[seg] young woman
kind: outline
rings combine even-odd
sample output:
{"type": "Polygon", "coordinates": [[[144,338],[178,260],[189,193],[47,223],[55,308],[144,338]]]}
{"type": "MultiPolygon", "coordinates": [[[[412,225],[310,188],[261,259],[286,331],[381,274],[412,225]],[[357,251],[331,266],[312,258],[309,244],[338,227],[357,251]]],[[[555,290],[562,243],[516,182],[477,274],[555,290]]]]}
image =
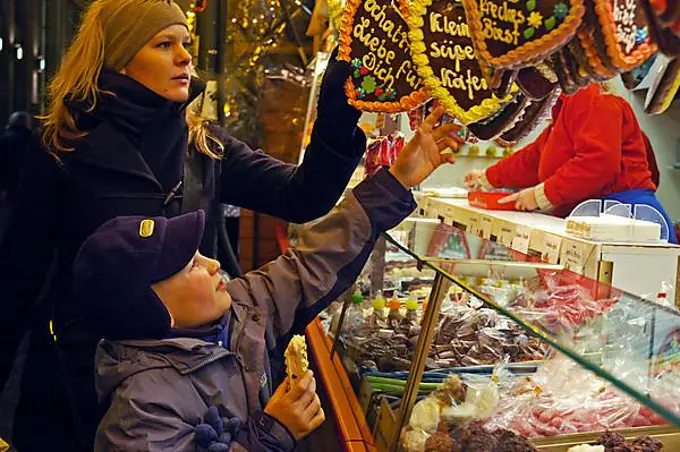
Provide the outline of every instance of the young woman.
{"type": "MultiPolygon", "coordinates": [[[[50,87],[50,107],[44,123],[44,142],[49,152],[32,152],[27,158],[27,168],[18,189],[13,217],[0,250],[0,283],[3,288],[0,317],[6,321],[0,332],[0,389],[4,386],[19,340],[29,326],[35,327],[22,382],[22,396],[16,415],[14,442],[20,450],[92,450],[93,435],[100,417],[93,385],[94,350],[98,340],[82,319],[85,306],[74,299],[72,285],[72,262],[84,239],[106,221],[119,215],[174,216],[202,208],[207,214],[207,233],[200,248],[206,255],[214,255],[214,227],[221,202],[241,206],[297,222],[308,221],[327,212],[342,193],[365,148],[365,136],[356,126],[360,113],[348,105],[342,88],[349,73],[348,65],[334,61],[327,70],[320,95],[318,119],[302,166],[285,165],[252,149],[223,133],[214,140],[202,133],[193,135],[193,151],[189,153],[185,106],[194,98],[191,87],[192,60],[188,51],[189,33],[182,10],[170,0],[96,0],[88,7],[74,41],[50,87]],[[50,284],[44,284],[49,268],[50,284]]],[[[116,286],[101,289],[116,292],[116,286]]]]}
{"type": "Polygon", "coordinates": [[[570,96],[562,95],[553,108],[552,122],[535,141],[519,151],[483,171],[471,171],[466,176],[466,186],[481,185],[492,188],[518,188],[524,190],[504,198],[499,202],[513,202],[518,210],[550,212],[557,216],[566,217],[581,201],[598,198],[618,201],[627,204],[645,204],[654,207],[664,215],[670,227],[670,241],[676,242],[672,223],[655,194],[658,178],[658,170],[652,149],[629,104],[618,96],[607,94],[601,86],[594,84],[570,96]]]}

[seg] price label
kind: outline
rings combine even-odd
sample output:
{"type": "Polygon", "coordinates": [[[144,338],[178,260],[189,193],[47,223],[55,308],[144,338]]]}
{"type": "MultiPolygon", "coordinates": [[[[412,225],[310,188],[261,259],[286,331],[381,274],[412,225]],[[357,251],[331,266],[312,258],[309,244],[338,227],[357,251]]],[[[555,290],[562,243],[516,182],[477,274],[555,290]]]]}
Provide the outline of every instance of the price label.
{"type": "Polygon", "coordinates": [[[550,264],[558,264],[560,257],[560,253],[562,246],[562,238],[548,234],[546,234],[545,242],[543,247],[542,254],[542,260],[550,264]]]}
{"type": "Polygon", "coordinates": [[[469,218],[467,228],[467,232],[475,236],[479,236],[480,234],[480,217],[476,215],[471,215],[469,218]]]}
{"type": "Polygon", "coordinates": [[[512,244],[512,242],[515,235],[515,226],[511,224],[502,224],[499,234],[497,238],[498,243],[509,248],[512,244]]]}
{"type": "Polygon", "coordinates": [[[524,254],[528,254],[529,249],[529,245],[531,237],[531,228],[524,226],[518,226],[516,229],[514,238],[512,239],[511,248],[514,250],[524,254]]]}
{"type": "Polygon", "coordinates": [[[563,265],[569,270],[576,273],[583,274],[588,256],[587,244],[576,241],[569,240],[567,241],[563,241],[562,248],[560,254],[560,263],[563,265]]]}
{"type": "Polygon", "coordinates": [[[488,216],[482,216],[479,227],[479,232],[482,238],[486,240],[489,240],[491,236],[493,223],[493,218],[488,216]]]}

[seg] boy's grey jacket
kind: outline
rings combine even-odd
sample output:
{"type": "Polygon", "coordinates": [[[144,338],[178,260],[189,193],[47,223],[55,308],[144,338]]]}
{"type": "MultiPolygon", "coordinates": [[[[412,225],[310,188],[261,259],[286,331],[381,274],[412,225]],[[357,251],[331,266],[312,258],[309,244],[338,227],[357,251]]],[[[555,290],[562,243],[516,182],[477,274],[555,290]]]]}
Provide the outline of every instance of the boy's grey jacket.
{"type": "Polygon", "coordinates": [[[193,451],[197,449],[195,432],[211,406],[216,406],[222,417],[238,417],[244,423],[231,444],[233,450],[267,450],[286,451],[294,449],[296,443],[287,429],[262,411],[272,392],[268,353],[292,333],[300,333],[309,322],[352,284],[363,267],[380,233],[395,226],[414,210],[415,203],[411,194],[384,169],[358,186],[328,216],[304,230],[298,246],[264,267],[229,283],[228,290],[233,299],[229,329],[229,349],[199,339],[181,338],[151,341],[100,342],[96,358],[96,384],[100,399],[111,404],[97,431],[96,451],[193,451]]]}

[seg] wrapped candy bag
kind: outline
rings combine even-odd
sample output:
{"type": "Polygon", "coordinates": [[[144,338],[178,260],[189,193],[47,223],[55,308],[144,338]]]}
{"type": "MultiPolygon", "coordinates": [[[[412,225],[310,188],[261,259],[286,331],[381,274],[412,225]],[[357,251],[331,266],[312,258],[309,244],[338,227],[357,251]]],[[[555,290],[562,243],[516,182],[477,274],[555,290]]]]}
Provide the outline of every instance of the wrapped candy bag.
{"type": "Polygon", "coordinates": [[[404,451],[411,452],[485,451],[490,450],[505,452],[525,451],[532,452],[536,450],[526,439],[504,429],[489,429],[484,427],[483,422],[493,413],[500,402],[501,391],[508,391],[514,378],[507,369],[508,360],[505,360],[495,367],[491,377],[478,375],[464,375],[464,386],[458,376],[451,377],[441,388],[415,405],[408,426],[402,431],[400,442],[404,451]]]}
{"type": "Polygon", "coordinates": [[[510,305],[511,309],[522,318],[529,322],[542,327],[554,334],[567,334],[591,320],[607,312],[618,300],[616,296],[609,298],[595,298],[588,285],[577,282],[573,282],[564,278],[563,272],[557,273],[546,273],[542,275],[542,289],[529,288],[521,293],[510,305]]]}
{"type": "Polygon", "coordinates": [[[620,428],[659,425],[664,423],[663,419],[641,405],[629,396],[619,392],[587,370],[567,358],[559,357],[548,362],[533,376],[516,385],[511,392],[501,396],[502,402],[495,413],[485,426],[490,429],[505,428],[527,437],[550,436],[573,433],[601,431],[620,428]]]}

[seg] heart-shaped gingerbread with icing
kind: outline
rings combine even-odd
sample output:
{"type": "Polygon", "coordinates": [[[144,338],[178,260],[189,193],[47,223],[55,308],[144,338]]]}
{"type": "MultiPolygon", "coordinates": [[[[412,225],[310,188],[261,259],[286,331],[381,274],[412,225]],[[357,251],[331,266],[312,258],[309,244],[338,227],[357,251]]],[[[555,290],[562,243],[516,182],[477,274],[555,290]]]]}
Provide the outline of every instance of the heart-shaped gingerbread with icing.
{"type": "Polygon", "coordinates": [[[647,20],[643,10],[638,4],[637,0],[593,0],[594,8],[599,25],[593,28],[597,37],[605,43],[606,55],[601,56],[610,61],[611,65],[619,71],[629,71],[639,66],[659,49],[652,41],[647,20]]]}
{"type": "Polygon", "coordinates": [[[408,13],[408,0],[400,0],[399,4],[390,0],[348,0],[344,13],[340,32],[338,58],[351,63],[353,71],[345,86],[346,91],[350,104],[361,110],[366,111],[395,113],[412,110],[429,99],[424,82],[419,76],[410,56],[410,44],[408,36],[408,25],[405,17],[408,13]]]}
{"type": "Polygon", "coordinates": [[[573,37],[581,23],[585,11],[584,0],[462,0],[469,19],[469,24],[477,53],[493,67],[508,68],[520,68],[548,56],[565,44],[573,37]]]}
{"type": "Polygon", "coordinates": [[[411,5],[408,21],[410,27],[411,55],[420,75],[433,97],[437,98],[449,113],[465,124],[473,123],[485,119],[501,110],[513,98],[518,89],[515,85],[511,89],[511,94],[502,99],[497,98],[493,93],[486,78],[483,73],[472,42],[464,8],[460,5],[448,0],[413,0],[411,5]]]}

